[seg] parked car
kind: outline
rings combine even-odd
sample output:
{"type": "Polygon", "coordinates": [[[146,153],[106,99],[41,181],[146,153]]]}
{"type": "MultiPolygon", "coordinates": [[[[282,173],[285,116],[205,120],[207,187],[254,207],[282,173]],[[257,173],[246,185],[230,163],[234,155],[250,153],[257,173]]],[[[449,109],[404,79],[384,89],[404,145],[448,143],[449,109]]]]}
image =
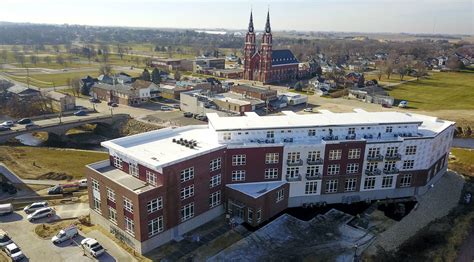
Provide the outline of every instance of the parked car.
{"type": "Polygon", "coordinates": [[[176,109],[180,109],[180,104],[173,104],[173,106],[172,107],[176,109]]]}
{"type": "Polygon", "coordinates": [[[31,222],[32,222],[35,220],[40,219],[46,217],[50,217],[54,215],[55,215],[55,211],[53,208],[49,207],[45,207],[37,210],[27,216],[27,220],[31,222]]]}
{"type": "Polygon", "coordinates": [[[185,112],[183,113],[184,117],[189,117],[187,118],[193,117],[193,113],[189,112],[185,112]]]}
{"type": "Polygon", "coordinates": [[[402,108],[406,108],[408,106],[408,102],[406,101],[401,101],[398,106],[398,107],[402,108]]]}
{"type": "Polygon", "coordinates": [[[86,116],[87,114],[88,113],[84,110],[81,110],[74,112],[74,115],[77,116],[86,116]]]}
{"type": "Polygon", "coordinates": [[[93,103],[101,103],[101,101],[99,99],[95,98],[90,98],[89,101],[93,103]]]}
{"type": "Polygon", "coordinates": [[[11,203],[7,203],[9,204],[0,204],[0,215],[5,215],[13,213],[13,207],[11,203]]]}
{"type": "Polygon", "coordinates": [[[12,244],[8,244],[5,249],[5,253],[14,261],[19,261],[23,259],[25,257],[23,253],[20,249],[15,243],[10,243],[12,244]]]}
{"type": "Polygon", "coordinates": [[[204,121],[208,121],[207,116],[203,115],[197,115],[195,118],[198,120],[204,121]]]}
{"type": "Polygon", "coordinates": [[[17,123],[20,124],[24,125],[29,124],[33,122],[31,119],[27,118],[24,118],[19,120],[18,119],[17,123]]]}
{"type": "Polygon", "coordinates": [[[172,107],[168,106],[161,106],[161,110],[166,111],[171,111],[174,109],[172,107]]]}
{"type": "Polygon", "coordinates": [[[0,124],[1,126],[10,127],[14,126],[14,122],[10,120],[6,121],[5,121],[0,124]]]}
{"type": "Polygon", "coordinates": [[[313,108],[306,108],[302,111],[307,112],[313,112],[313,108]]]}
{"type": "Polygon", "coordinates": [[[48,194],[50,195],[68,193],[74,192],[78,190],[79,190],[79,184],[75,183],[73,184],[69,184],[57,185],[52,187],[48,190],[48,194]]]}
{"type": "Polygon", "coordinates": [[[105,250],[98,242],[98,241],[92,238],[86,238],[81,241],[81,244],[86,251],[90,253],[93,257],[98,257],[104,253],[105,251],[105,250]]]}
{"type": "Polygon", "coordinates": [[[52,237],[51,241],[55,244],[58,244],[75,237],[79,234],[77,229],[76,226],[73,225],[59,231],[56,235],[52,237]]]}
{"type": "Polygon", "coordinates": [[[8,245],[9,244],[13,243],[12,239],[9,237],[8,233],[1,229],[0,230],[0,248],[2,248],[2,249],[8,245]]]}
{"type": "Polygon", "coordinates": [[[78,181],[78,184],[80,188],[86,188],[88,186],[87,181],[87,179],[82,179],[78,181]]]}
{"type": "Polygon", "coordinates": [[[43,201],[44,202],[35,202],[23,208],[24,212],[28,214],[33,212],[39,209],[43,208],[48,207],[48,203],[43,201]]]}
{"type": "Polygon", "coordinates": [[[32,123],[25,124],[25,128],[28,129],[32,129],[39,126],[37,126],[37,125],[31,122],[32,123]]]}
{"type": "Polygon", "coordinates": [[[0,125],[0,131],[7,131],[11,130],[11,128],[7,126],[0,125]]]}
{"type": "Polygon", "coordinates": [[[391,108],[392,106],[391,105],[386,103],[382,103],[382,107],[387,108],[391,108]]]}

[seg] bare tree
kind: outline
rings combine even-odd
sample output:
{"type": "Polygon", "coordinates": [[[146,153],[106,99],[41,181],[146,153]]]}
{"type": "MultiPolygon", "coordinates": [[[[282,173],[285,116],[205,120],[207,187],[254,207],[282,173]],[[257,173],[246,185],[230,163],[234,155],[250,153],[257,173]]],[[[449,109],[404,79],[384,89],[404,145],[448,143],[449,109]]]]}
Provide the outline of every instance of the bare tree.
{"type": "Polygon", "coordinates": [[[70,86],[74,96],[79,96],[80,92],[81,85],[81,81],[80,78],[76,77],[75,78],[69,79],[68,80],[68,85],[70,86]]]}
{"type": "Polygon", "coordinates": [[[65,64],[65,60],[63,56],[59,55],[57,56],[56,57],[56,63],[62,66],[66,65],[65,64]]]}
{"type": "Polygon", "coordinates": [[[74,57],[71,55],[69,55],[65,58],[67,59],[69,64],[71,65],[73,63],[74,57]]]}
{"type": "Polygon", "coordinates": [[[112,72],[112,67],[108,64],[103,64],[105,65],[101,65],[101,67],[99,69],[99,73],[103,75],[107,75],[107,76],[111,74],[112,72]]]}
{"type": "Polygon", "coordinates": [[[50,65],[50,64],[52,61],[50,56],[45,56],[43,59],[44,62],[48,64],[46,65],[50,65]]]}
{"type": "Polygon", "coordinates": [[[382,68],[379,68],[375,73],[376,77],[377,75],[378,81],[381,81],[381,77],[383,76],[384,72],[383,73],[382,68]]]}
{"type": "Polygon", "coordinates": [[[18,53],[16,53],[15,56],[16,61],[19,63],[20,63],[20,64],[23,68],[25,64],[25,59],[26,59],[24,54],[18,53]]]}
{"type": "Polygon", "coordinates": [[[140,65],[140,61],[141,61],[139,57],[138,56],[134,56],[133,60],[136,64],[138,67],[140,65]]]}
{"type": "Polygon", "coordinates": [[[6,63],[8,58],[8,54],[7,50],[2,50],[1,54],[0,52],[0,57],[3,61],[3,63],[6,63]]]}
{"type": "Polygon", "coordinates": [[[121,60],[123,60],[123,58],[125,51],[121,44],[117,44],[117,52],[121,60]]]}
{"type": "Polygon", "coordinates": [[[108,63],[110,54],[110,51],[108,45],[101,45],[100,48],[102,55],[102,59],[103,63],[108,63]]]}
{"type": "Polygon", "coordinates": [[[415,65],[415,74],[418,81],[420,79],[418,78],[425,76],[427,72],[427,69],[425,64],[421,61],[417,61],[415,65]]]}
{"type": "Polygon", "coordinates": [[[38,58],[36,55],[31,55],[30,58],[31,63],[35,65],[37,64],[39,59],[38,58]]]}

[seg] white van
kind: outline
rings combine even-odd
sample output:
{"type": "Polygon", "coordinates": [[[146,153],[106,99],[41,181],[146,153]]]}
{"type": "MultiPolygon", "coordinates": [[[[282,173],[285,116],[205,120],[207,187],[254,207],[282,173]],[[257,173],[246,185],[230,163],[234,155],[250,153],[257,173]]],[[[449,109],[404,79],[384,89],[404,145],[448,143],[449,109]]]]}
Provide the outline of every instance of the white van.
{"type": "Polygon", "coordinates": [[[58,244],[75,237],[78,235],[78,231],[76,227],[76,226],[73,225],[59,231],[57,235],[53,236],[51,240],[54,244],[58,244]]]}
{"type": "Polygon", "coordinates": [[[13,207],[11,203],[7,204],[0,204],[0,215],[5,215],[13,213],[13,207]]]}

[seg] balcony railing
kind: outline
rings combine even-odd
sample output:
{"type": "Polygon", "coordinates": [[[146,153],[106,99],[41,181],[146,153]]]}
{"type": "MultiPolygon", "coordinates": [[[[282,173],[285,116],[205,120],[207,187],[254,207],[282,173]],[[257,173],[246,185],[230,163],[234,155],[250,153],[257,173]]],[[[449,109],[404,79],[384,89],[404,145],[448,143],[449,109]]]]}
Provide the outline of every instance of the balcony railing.
{"type": "Polygon", "coordinates": [[[292,176],[286,175],[286,180],[289,182],[301,181],[302,179],[301,175],[300,174],[292,176]]]}
{"type": "Polygon", "coordinates": [[[299,166],[303,165],[303,161],[302,159],[294,160],[289,160],[291,159],[287,160],[287,165],[290,166],[299,166]]]}
{"type": "Polygon", "coordinates": [[[309,159],[308,157],[307,162],[307,164],[310,165],[319,165],[323,164],[323,159],[309,159]]]}
{"type": "Polygon", "coordinates": [[[322,179],[322,174],[318,173],[314,174],[306,174],[305,176],[307,180],[313,180],[322,179]]]}
{"type": "Polygon", "coordinates": [[[394,154],[386,154],[385,157],[386,160],[401,160],[401,155],[400,153],[396,153],[394,154]]]}
{"type": "Polygon", "coordinates": [[[368,176],[377,176],[381,174],[381,170],[379,169],[374,169],[373,171],[369,170],[365,170],[365,174],[368,176]]]}
{"type": "Polygon", "coordinates": [[[383,172],[385,174],[395,174],[399,173],[399,169],[397,168],[394,168],[390,169],[384,169],[383,172]]]}
{"type": "Polygon", "coordinates": [[[372,156],[367,156],[367,161],[374,161],[378,162],[383,161],[384,158],[383,155],[379,154],[378,155],[372,156]]]}

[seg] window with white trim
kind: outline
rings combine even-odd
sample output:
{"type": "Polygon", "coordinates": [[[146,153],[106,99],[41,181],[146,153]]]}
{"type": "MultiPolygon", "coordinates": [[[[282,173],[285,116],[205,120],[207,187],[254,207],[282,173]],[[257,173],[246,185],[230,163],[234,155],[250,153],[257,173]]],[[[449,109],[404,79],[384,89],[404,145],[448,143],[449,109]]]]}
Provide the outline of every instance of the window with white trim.
{"type": "Polygon", "coordinates": [[[388,188],[392,187],[393,181],[393,176],[384,176],[382,179],[382,186],[380,187],[384,188],[388,188]]]}
{"type": "Polygon", "coordinates": [[[416,154],[417,146],[415,145],[411,146],[408,146],[407,145],[405,154],[408,155],[414,155],[416,154]]]}
{"type": "Polygon", "coordinates": [[[232,166],[236,166],[245,165],[246,163],[246,155],[244,154],[240,154],[242,155],[233,155],[232,158],[232,166]]]}
{"type": "Polygon", "coordinates": [[[259,223],[261,222],[262,214],[262,210],[263,209],[259,208],[256,213],[256,222],[259,223]]]}
{"type": "Polygon", "coordinates": [[[152,185],[156,186],[157,182],[156,174],[148,170],[146,172],[146,177],[147,183],[148,183],[152,185]]]}
{"type": "Polygon", "coordinates": [[[124,209],[129,212],[132,213],[133,213],[133,204],[131,200],[126,197],[123,197],[124,209]]]}
{"type": "Polygon", "coordinates": [[[193,202],[191,203],[186,205],[181,208],[181,221],[185,221],[193,217],[194,215],[194,204],[193,202]]]}
{"type": "Polygon", "coordinates": [[[245,175],[246,171],[244,170],[233,170],[232,173],[232,178],[231,178],[233,182],[238,181],[245,181],[245,175]]]}
{"type": "Polygon", "coordinates": [[[93,179],[92,180],[92,189],[96,191],[100,191],[99,182],[97,180],[93,179]]]}
{"type": "Polygon", "coordinates": [[[391,156],[395,156],[398,152],[398,147],[388,147],[387,150],[387,154],[385,155],[391,156]]]}
{"type": "Polygon", "coordinates": [[[310,176],[311,177],[316,176],[320,174],[320,166],[307,166],[306,175],[306,176],[310,176]]]}
{"type": "Polygon", "coordinates": [[[348,165],[347,163],[346,174],[351,174],[358,173],[359,171],[359,164],[357,163],[349,163],[348,165]]]}
{"type": "Polygon", "coordinates": [[[231,133],[229,132],[225,132],[227,133],[223,133],[223,139],[224,141],[228,141],[231,140],[231,133]]]}
{"type": "Polygon", "coordinates": [[[338,186],[338,180],[336,179],[334,180],[327,180],[326,183],[326,188],[325,192],[328,193],[333,193],[337,192],[338,186]]]}
{"type": "Polygon", "coordinates": [[[366,169],[367,170],[371,171],[375,171],[378,167],[378,162],[367,162],[366,169]]]}
{"type": "Polygon", "coordinates": [[[289,152],[288,155],[288,161],[291,163],[295,163],[299,161],[300,159],[300,152],[289,152]]]}
{"type": "Polygon", "coordinates": [[[164,221],[163,216],[160,216],[148,222],[148,236],[151,237],[163,231],[164,229],[164,221]]]}
{"type": "Polygon", "coordinates": [[[210,180],[210,188],[212,188],[221,184],[221,174],[217,174],[217,175],[212,176],[210,180]]]}
{"type": "Polygon", "coordinates": [[[318,185],[317,181],[307,181],[305,185],[305,194],[317,194],[317,183],[318,185]]]}
{"type": "Polygon", "coordinates": [[[269,168],[265,169],[265,179],[274,179],[278,178],[278,168],[269,168]]]}
{"type": "Polygon", "coordinates": [[[330,164],[332,165],[328,165],[327,172],[328,175],[336,175],[340,173],[340,165],[338,164],[330,164]]]}
{"type": "Polygon", "coordinates": [[[309,129],[308,132],[308,136],[316,136],[316,130],[314,129],[309,129]]]}
{"type": "Polygon", "coordinates": [[[387,132],[385,133],[392,133],[393,129],[393,127],[391,126],[387,126],[385,131],[387,132]]]}
{"type": "Polygon", "coordinates": [[[403,163],[403,167],[401,168],[406,169],[413,169],[414,167],[414,160],[404,160],[403,163]]]}
{"type": "Polygon", "coordinates": [[[153,199],[147,202],[147,209],[148,213],[152,213],[157,211],[163,208],[163,201],[162,197],[157,197],[159,198],[153,199]]]}
{"type": "Polygon", "coordinates": [[[287,170],[286,175],[291,178],[297,177],[299,174],[299,167],[287,167],[287,170]]]}
{"type": "Polygon", "coordinates": [[[139,175],[139,171],[138,164],[136,163],[130,163],[129,166],[129,174],[135,177],[138,177],[139,175]]]}
{"type": "Polygon", "coordinates": [[[122,158],[116,155],[117,156],[112,157],[114,158],[114,166],[119,169],[122,169],[123,167],[122,162],[123,162],[122,158]]]}
{"type": "Polygon", "coordinates": [[[321,159],[321,152],[319,151],[312,151],[308,152],[308,160],[311,161],[315,161],[321,159]]]}
{"type": "Polygon", "coordinates": [[[188,198],[194,195],[194,185],[191,185],[187,187],[181,189],[181,200],[187,199],[188,198]]]}
{"type": "Polygon", "coordinates": [[[402,176],[400,180],[400,187],[409,187],[411,186],[412,178],[412,174],[406,174],[402,175],[402,176]]]}
{"type": "Polygon", "coordinates": [[[366,177],[364,183],[364,189],[374,189],[375,187],[376,178],[374,177],[366,177]]]}
{"type": "Polygon", "coordinates": [[[380,148],[378,147],[375,148],[374,146],[374,148],[370,148],[369,147],[367,156],[370,157],[374,158],[375,157],[378,155],[380,155],[380,148]]]}
{"type": "Polygon", "coordinates": [[[247,208],[247,222],[251,224],[252,222],[253,224],[253,218],[254,212],[253,214],[253,209],[249,208],[247,208]]]}
{"type": "Polygon", "coordinates": [[[359,159],[361,154],[361,150],[360,148],[357,148],[353,149],[349,149],[348,154],[348,159],[359,159]]]}
{"type": "Polygon", "coordinates": [[[101,208],[101,203],[100,199],[94,197],[93,200],[93,202],[94,210],[100,214],[102,213],[101,208]]]}
{"type": "Polygon", "coordinates": [[[395,169],[396,167],[396,161],[386,161],[384,166],[384,170],[390,171],[395,169]]]}
{"type": "Polygon", "coordinates": [[[215,171],[221,169],[222,164],[222,160],[219,156],[219,158],[214,159],[210,161],[210,171],[215,171]]]}
{"type": "Polygon", "coordinates": [[[355,133],[355,131],[356,129],[352,127],[350,128],[348,128],[348,135],[354,135],[355,133]]]}
{"type": "Polygon", "coordinates": [[[117,224],[117,213],[116,209],[113,209],[115,208],[109,206],[109,219],[112,223],[117,224]]]}
{"type": "Polygon", "coordinates": [[[349,178],[345,180],[345,189],[344,187],[345,192],[352,192],[356,190],[357,178],[349,178]]]}
{"type": "Polygon", "coordinates": [[[135,232],[134,231],[134,221],[131,219],[127,217],[125,217],[125,228],[126,232],[133,236],[134,236],[135,232]]]}
{"type": "Polygon", "coordinates": [[[217,206],[220,205],[221,201],[221,191],[215,191],[217,192],[213,192],[209,197],[209,207],[212,208],[217,206]]]}
{"type": "Polygon", "coordinates": [[[266,153],[265,162],[267,164],[277,164],[279,161],[279,153],[266,153]]]}
{"type": "Polygon", "coordinates": [[[342,155],[342,150],[340,149],[336,150],[330,150],[329,153],[329,160],[340,160],[342,155]]]}
{"type": "Polygon", "coordinates": [[[194,178],[194,167],[192,167],[182,170],[180,176],[181,174],[180,181],[183,182],[188,181],[194,178]]]}
{"type": "Polygon", "coordinates": [[[110,189],[112,188],[107,188],[107,196],[108,200],[109,200],[114,203],[116,202],[115,194],[114,190],[110,189]]]}
{"type": "Polygon", "coordinates": [[[277,203],[283,200],[284,198],[284,189],[281,189],[277,191],[277,196],[276,201],[277,203]]]}
{"type": "Polygon", "coordinates": [[[275,132],[273,131],[267,131],[266,134],[266,138],[269,139],[273,139],[275,136],[275,132]]]}

